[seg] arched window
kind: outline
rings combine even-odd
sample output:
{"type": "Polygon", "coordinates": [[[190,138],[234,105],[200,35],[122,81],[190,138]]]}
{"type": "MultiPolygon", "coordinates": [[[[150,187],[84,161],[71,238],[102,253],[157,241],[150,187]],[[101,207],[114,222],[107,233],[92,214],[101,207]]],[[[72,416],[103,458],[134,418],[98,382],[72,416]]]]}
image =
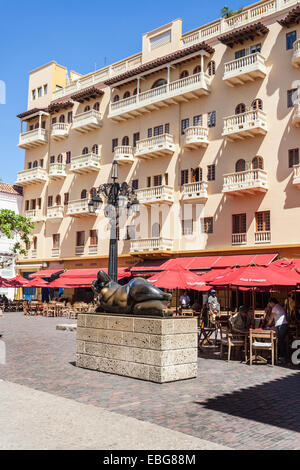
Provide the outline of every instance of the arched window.
{"type": "Polygon", "coordinates": [[[167,82],[165,79],[161,78],[157,80],[156,80],[152,86],[152,89],[162,86],[168,83],[167,82]]]}
{"type": "Polygon", "coordinates": [[[38,166],[38,161],[37,160],[33,162],[33,168],[39,167],[38,166]]]}
{"type": "Polygon", "coordinates": [[[65,121],[65,115],[61,114],[63,115],[60,115],[59,120],[60,123],[64,123],[65,121]]]}
{"type": "Polygon", "coordinates": [[[61,154],[60,153],[57,157],[57,161],[58,163],[62,163],[63,161],[63,155],[61,154]]]}
{"type": "Polygon", "coordinates": [[[61,197],[62,196],[58,195],[56,197],[56,205],[61,205],[61,197]]]}
{"type": "Polygon", "coordinates": [[[245,113],[246,109],[246,107],[244,103],[241,103],[237,105],[235,109],[235,113],[236,115],[238,114],[245,113]]]}
{"type": "Polygon", "coordinates": [[[39,123],[37,122],[34,127],[35,127],[35,129],[39,128],[39,123]]]}
{"type": "Polygon", "coordinates": [[[201,67],[202,66],[198,65],[194,68],[193,73],[193,74],[197,74],[201,72],[201,67]]]}
{"type": "Polygon", "coordinates": [[[118,102],[119,100],[119,95],[115,95],[113,99],[113,102],[118,102]]]}
{"type": "Polygon", "coordinates": [[[93,153],[97,155],[98,155],[98,144],[94,144],[92,148],[92,153],[93,153]]]}
{"type": "Polygon", "coordinates": [[[257,156],[253,158],[252,163],[252,169],[262,169],[264,168],[264,164],[263,159],[261,156],[257,156]]]}
{"type": "Polygon", "coordinates": [[[158,223],[154,223],[152,226],[152,238],[159,238],[160,234],[160,224],[158,223]]]}
{"type": "MultiPolygon", "coordinates": [[[[137,88],[135,88],[133,92],[133,95],[137,95],[137,88]]],[[[141,89],[139,89],[139,93],[141,93],[141,89]]]]}
{"type": "Polygon", "coordinates": [[[93,107],[94,110],[99,111],[100,107],[100,106],[99,102],[96,102],[93,107]]]}
{"type": "Polygon", "coordinates": [[[255,99],[252,103],[251,107],[252,107],[253,110],[257,110],[258,109],[262,110],[263,108],[263,101],[260,99],[255,99]]]}
{"type": "Polygon", "coordinates": [[[88,147],[84,147],[82,151],[82,155],[84,155],[88,154],[89,150],[88,152],[88,147]]]}
{"type": "Polygon", "coordinates": [[[83,189],[81,192],[81,199],[86,199],[87,197],[87,193],[86,189],[83,189]]]}
{"type": "Polygon", "coordinates": [[[215,71],[216,69],[215,65],[215,61],[210,61],[208,65],[208,72],[209,76],[215,75],[215,71]]]}
{"type": "Polygon", "coordinates": [[[96,188],[94,186],[92,189],[91,187],[90,194],[90,198],[92,199],[96,196],[97,192],[96,188]]]}
{"type": "Polygon", "coordinates": [[[129,98],[130,96],[130,92],[128,91],[126,91],[123,96],[123,99],[129,98]]]}
{"type": "Polygon", "coordinates": [[[90,110],[90,106],[89,105],[85,106],[84,111],[84,112],[88,112],[90,110]]]}
{"type": "Polygon", "coordinates": [[[181,72],[180,75],[180,79],[181,79],[185,78],[189,76],[189,72],[186,70],[185,70],[181,72]]]}
{"type": "Polygon", "coordinates": [[[124,146],[128,146],[129,144],[129,138],[130,137],[126,136],[124,137],[123,137],[122,141],[122,145],[124,146]]]}
{"type": "Polygon", "coordinates": [[[246,163],[244,159],[239,159],[236,163],[235,168],[235,172],[240,172],[245,171],[246,165],[246,163]]]}
{"type": "Polygon", "coordinates": [[[37,238],[35,235],[33,238],[33,249],[36,250],[37,248],[37,238]]]}

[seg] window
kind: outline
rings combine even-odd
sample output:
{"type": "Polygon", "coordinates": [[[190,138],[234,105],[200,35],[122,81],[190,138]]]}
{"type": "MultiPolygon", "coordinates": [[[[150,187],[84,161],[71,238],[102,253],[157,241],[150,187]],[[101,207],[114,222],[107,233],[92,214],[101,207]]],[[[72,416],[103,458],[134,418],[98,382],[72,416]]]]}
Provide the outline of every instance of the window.
{"type": "Polygon", "coordinates": [[[93,187],[92,189],[91,187],[90,194],[90,199],[94,199],[96,197],[97,193],[97,191],[95,187],[93,187]]]}
{"type": "Polygon", "coordinates": [[[161,78],[161,79],[156,80],[152,86],[151,88],[153,89],[164,85],[168,83],[167,82],[166,80],[161,78]]]}
{"type": "Polygon", "coordinates": [[[207,179],[208,181],[212,181],[215,180],[215,164],[211,164],[213,165],[208,165],[207,168],[208,172],[207,170],[207,179]]]}
{"type": "Polygon", "coordinates": [[[202,115],[196,115],[198,116],[194,116],[193,119],[193,126],[197,126],[201,127],[202,125],[202,115]]]}
{"type": "Polygon", "coordinates": [[[246,233],[246,214],[244,213],[242,214],[236,214],[232,215],[232,234],[242,234],[246,233]]]}
{"type": "MultiPolygon", "coordinates": [[[[138,91],[138,90],[136,87],[133,92],[133,95],[137,95],[138,91]]],[[[139,93],[141,93],[141,89],[139,89],[139,93]]]]}
{"type": "Polygon", "coordinates": [[[113,102],[118,102],[119,100],[119,95],[115,95],[113,99],[113,102]]]}
{"type": "Polygon", "coordinates": [[[90,111],[90,107],[88,104],[86,107],[85,105],[84,112],[86,112],[90,111]]]}
{"type": "Polygon", "coordinates": [[[235,59],[238,59],[246,56],[247,55],[253,54],[257,52],[261,52],[261,44],[259,43],[260,44],[253,45],[249,47],[245,48],[235,52],[235,59]]]}
{"type": "Polygon", "coordinates": [[[244,159],[239,159],[236,163],[235,168],[235,172],[241,172],[245,171],[246,167],[246,163],[244,159]]]}
{"type": "Polygon", "coordinates": [[[151,187],[151,177],[147,177],[147,187],[151,187]]]}
{"type": "Polygon", "coordinates": [[[57,122],[57,118],[55,117],[53,117],[52,120],[52,125],[56,123],[57,122]]]}
{"type": "Polygon", "coordinates": [[[42,97],[42,87],[39,87],[38,90],[38,97],[42,97]]]}
{"type": "Polygon", "coordinates": [[[296,40],[297,34],[296,36],[296,31],[293,31],[286,34],[286,49],[288,50],[293,49],[293,45],[296,40]]]}
{"type": "Polygon", "coordinates": [[[243,103],[241,103],[237,105],[235,109],[235,114],[237,115],[243,113],[245,113],[246,109],[245,104],[243,103]]]}
{"type": "Polygon", "coordinates": [[[53,249],[58,249],[60,245],[60,234],[53,234],[52,237],[52,243],[53,249]]]}
{"type": "Polygon", "coordinates": [[[35,210],[36,208],[36,201],[37,200],[34,199],[30,200],[30,208],[31,210],[35,210]]]}
{"type": "Polygon", "coordinates": [[[187,169],[185,170],[181,170],[181,185],[187,184],[188,182],[188,171],[187,169]]]}
{"type": "Polygon", "coordinates": [[[246,53],[246,50],[245,49],[241,49],[241,50],[235,52],[235,59],[239,59],[240,58],[245,57],[246,53]]]}
{"type": "Polygon", "coordinates": [[[163,133],[163,125],[158,126],[154,127],[154,136],[162,135],[163,133]]]}
{"type": "Polygon", "coordinates": [[[52,207],[53,205],[53,196],[48,196],[48,205],[47,203],[48,207],[52,207]]]}
{"type": "Polygon", "coordinates": [[[209,76],[215,75],[215,69],[216,71],[215,63],[214,61],[210,61],[208,65],[208,72],[209,76]]]}
{"type": "Polygon", "coordinates": [[[289,108],[294,106],[294,102],[297,98],[297,89],[295,88],[296,89],[291,89],[287,91],[287,107],[289,108]]]}
{"type": "Polygon", "coordinates": [[[126,91],[123,96],[123,99],[129,98],[130,96],[130,92],[128,91],[126,91]]]}
{"type": "Polygon", "coordinates": [[[69,193],[64,193],[64,205],[68,205],[69,199],[69,193]]]}
{"type": "Polygon", "coordinates": [[[65,121],[65,115],[61,114],[63,115],[60,115],[59,120],[60,123],[64,123],[65,121]]]}
{"type": "Polygon", "coordinates": [[[63,155],[61,154],[59,154],[57,158],[57,162],[60,163],[64,162],[63,161],[63,155]]]}
{"type": "Polygon", "coordinates": [[[217,126],[216,125],[216,111],[213,111],[208,113],[208,126],[209,128],[217,126]]]}
{"type": "Polygon", "coordinates": [[[99,102],[96,102],[93,107],[94,110],[99,111],[100,107],[100,106],[99,102]]]}
{"type": "Polygon", "coordinates": [[[41,126],[44,130],[46,127],[46,122],[44,121],[42,121],[41,126]]]}
{"type": "Polygon", "coordinates": [[[39,167],[38,166],[38,161],[37,160],[33,162],[33,168],[39,167]]]}
{"type": "Polygon", "coordinates": [[[189,118],[185,118],[187,119],[183,119],[181,122],[181,134],[184,135],[185,131],[185,129],[189,127],[189,118]]]}
{"type": "Polygon", "coordinates": [[[261,156],[257,156],[252,159],[252,169],[263,169],[264,167],[263,158],[261,156]]]}
{"type": "Polygon", "coordinates": [[[140,140],[140,133],[138,132],[136,133],[134,133],[133,136],[133,147],[136,147],[137,142],[140,140]]]}
{"type": "Polygon", "coordinates": [[[90,246],[97,246],[98,244],[98,235],[97,230],[93,229],[94,230],[90,230],[90,241],[89,239],[90,246]]]}
{"type": "Polygon", "coordinates": [[[130,137],[127,136],[123,137],[122,141],[122,145],[125,146],[129,146],[129,138],[130,137]]]}
{"type": "Polygon", "coordinates": [[[253,45],[249,47],[249,54],[253,54],[259,52],[261,52],[261,44],[259,43],[260,44],[253,45]]]}
{"type": "Polygon", "coordinates": [[[35,100],[36,98],[36,90],[32,90],[32,100],[35,100]]]}
{"type": "Polygon", "coordinates": [[[44,91],[44,95],[47,95],[48,90],[48,86],[46,83],[43,87],[44,91]]]}
{"type": "Polygon", "coordinates": [[[71,111],[69,112],[68,113],[67,117],[68,123],[72,123],[73,121],[73,112],[71,111]]]}
{"type": "Polygon", "coordinates": [[[166,123],[165,126],[165,133],[168,134],[169,134],[170,130],[170,126],[169,123],[166,123]]]}
{"type": "Polygon", "coordinates": [[[87,192],[85,189],[81,191],[81,199],[86,199],[87,197],[87,192]]]}
{"type": "Polygon", "coordinates": [[[41,209],[42,201],[41,197],[40,199],[39,197],[37,200],[38,209],[41,209]]]}
{"type": "Polygon", "coordinates": [[[133,225],[129,225],[127,226],[126,227],[126,240],[128,240],[135,239],[136,237],[135,230],[135,226],[133,225]]]}
{"type": "Polygon", "coordinates": [[[150,45],[151,49],[161,46],[170,42],[171,40],[171,30],[169,30],[167,31],[162,33],[151,38],[150,39],[150,45]]]}
{"type": "Polygon", "coordinates": [[[147,137],[150,138],[152,137],[152,128],[149,128],[147,132],[147,137]]]}
{"type": "Polygon", "coordinates": [[[164,184],[167,185],[168,185],[168,173],[165,173],[164,176],[164,184]]]}
{"type": "Polygon", "coordinates": [[[84,155],[88,154],[89,150],[88,152],[88,147],[84,147],[82,151],[82,155],[84,155]]]}
{"type": "Polygon", "coordinates": [[[77,231],[76,234],[76,246],[84,246],[85,242],[85,232],[83,231],[77,231]]]}
{"type": "Polygon", "coordinates": [[[32,168],[32,164],[30,161],[28,164],[28,169],[31,169],[32,168]]]}
{"type": "Polygon", "coordinates": [[[152,226],[152,237],[154,238],[158,238],[160,235],[160,224],[156,222],[152,226]]]}
{"type": "Polygon", "coordinates": [[[50,164],[56,163],[55,162],[55,156],[50,156],[50,164]]]}
{"type": "Polygon", "coordinates": [[[185,70],[181,72],[180,75],[180,79],[181,79],[185,78],[189,76],[189,72],[186,70],[185,70]]]}
{"type": "Polygon", "coordinates": [[[162,175],[155,175],[153,178],[153,186],[161,186],[162,184],[162,175]]]}
{"type": "Polygon", "coordinates": [[[201,67],[202,66],[198,65],[194,68],[193,73],[193,74],[197,74],[201,72],[201,67]]]}
{"type": "Polygon", "coordinates": [[[256,99],[252,102],[251,106],[253,110],[257,110],[258,109],[262,110],[263,108],[263,101],[260,99],[256,99]]]}
{"type": "Polygon", "coordinates": [[[193,234],[193,220],[191,219],[187,219],[189,220],[182,220],[182,234],[185,235],[189,235],[193,234]]]}
{"type": "Polygon", "coordinates": [[[62,196],[58,195],[56,197],[55,203],[56,201],[56,205],[61,205],[61,197],[62,196]]]}
{"type": "Polygon", "coordinates": [[[29,209],[29,200],[26,200],[25,203],[25,211],[28,211],[29,209]]]}
{"type": "Polygon", "coordinates": [[[33,130],[34,128],[33,124],[32,126],[31,124],[29,127],[29,130],[33,130]]]}
{"type": "Polygon", "coordinates": [[[209,233],[213,233],[213,217],[206,217],[201,219],[201,232],[209,234],[209,233]]]}
{"type": "Polygon", "coordinates": [[[258,212],[255,214],[256,222],[256,232],[269,232],[270,230],[270,211],[266,211],[262,212],[258,212]]]}
{"type": "Polygon", "coordinates": [[[70,164],[71,160],[71,151],[67,151],[66,154],[66,164],[70,164]]]}
{"type": "Polygon", "coordinates": [[[191,168],[191,182],[198,182],[202,181],[202,169],[199,167],[195,167],[197,168],[191,168]]]}
{"type": "Polygon", "coordinates": [[[133,190],[137,190],[139,186],[138,181],[138,179],[134,179],[133,181],[132,179],[132,188],[133,190]]]}
{"type": "Polygon", "coordinates": [[[290,149],[288,152],[288,156],[289,168],[291,168],[295,165],[298,165],[299,163],[299,148],[294,148],[296,149],[290,149]]]}
{"type": "Polygon", "coordinates": [[[98,147],[98,144],[94,144],[92,147],[92,153],[96,154],[97,156],[99,151],[98,147]]]}
{"type": "Polygon", "coordinates": [[[112,151],[113,153],[115,149],[118,145],[118,138],[114,138],[113,140],[112,138],[112,151]]]}

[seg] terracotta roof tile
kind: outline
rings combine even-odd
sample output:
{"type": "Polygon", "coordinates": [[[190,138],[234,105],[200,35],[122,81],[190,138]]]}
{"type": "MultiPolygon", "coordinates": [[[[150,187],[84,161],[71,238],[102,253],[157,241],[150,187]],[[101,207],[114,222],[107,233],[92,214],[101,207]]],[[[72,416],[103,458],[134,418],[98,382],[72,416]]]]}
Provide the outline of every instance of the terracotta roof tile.
{"type": "Polygon", "coordinates": [[[18,195],[22,195],[23,194],[22,187],[16,185],[0,182],[0,192],[5,193],[18,195]]]}
{"type": "Polygon", "coordinates": [[[242,44],[246,40],[253,39],[254,37],[264,35],[268,33],[269,29],[265,25],[258,21],[257,23],[247,26],[235,29],[232,31],[224,35],[218,37],[218,40],[222,43],[232,48],[234,44],[242,44]]]}
{"type": "Polygon", "coordinates": [[[294,24],[298,24],[300,21],[300,5],[299,5],[295,8],[291,9],[288,13],[283,19],[279,20],[278,21],[279,24],[284,27],[289,27],[293,25],[294,24]]]}

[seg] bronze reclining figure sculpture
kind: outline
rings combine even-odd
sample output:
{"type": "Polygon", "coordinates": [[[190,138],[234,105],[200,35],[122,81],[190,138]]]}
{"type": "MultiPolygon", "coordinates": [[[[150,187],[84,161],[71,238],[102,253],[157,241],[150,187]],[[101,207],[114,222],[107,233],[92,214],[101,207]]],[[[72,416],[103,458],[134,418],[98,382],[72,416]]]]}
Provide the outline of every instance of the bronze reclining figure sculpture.
{"type": "Polygon", "coordinates": [[[142,278],[136,278],[131,280],[123,286],[111,280],[110,276],[103,271],[100,270],[97,275],[97,280],[92,283],[92,288],[100,304],[95,311],[102,312],[122,314],[127,314],[151,316],[160,316],[160,317],[172,315],[172,312],[168,309],[168,305],[171,299],[171,294],[165,293],[142,278]]]}

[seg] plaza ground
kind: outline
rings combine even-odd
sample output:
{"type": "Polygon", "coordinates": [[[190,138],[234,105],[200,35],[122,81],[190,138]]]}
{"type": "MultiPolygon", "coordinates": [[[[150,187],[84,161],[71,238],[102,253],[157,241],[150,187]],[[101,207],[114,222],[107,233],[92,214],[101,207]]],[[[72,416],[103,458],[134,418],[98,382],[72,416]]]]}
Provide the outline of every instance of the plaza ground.
{"type": "Polygon", "coordinates": [[[199,357],[198,379],[160,385],[122,377],[76,368],[74,363],[75,355],[76,332],[56,331],[56,324],[74,322],[58,318],[26,317],[19,313],[7,313],[0,320],[0,327],[6,346],[6,363],[0,366],[0,401],[2,411],[0,417],[0,448],[30,448],[30,442],[33,448],[59,448],[59,442],[70,448],[98,448],[191,449],[212,448],[216,445],[236,449],[300,449],[300,369],[295,367],[274,367],[263,365],[248,366],[236,360],[228,363],[212,352],[199,357]],[[82,430],[78,425],[82,421],[85,430],[90,430],[91,440],[77,440],[82,430]],[[30,432],[29,424],[35,430],[42,429],[43,436],[37,440],[38,431],[30,432]]]}

